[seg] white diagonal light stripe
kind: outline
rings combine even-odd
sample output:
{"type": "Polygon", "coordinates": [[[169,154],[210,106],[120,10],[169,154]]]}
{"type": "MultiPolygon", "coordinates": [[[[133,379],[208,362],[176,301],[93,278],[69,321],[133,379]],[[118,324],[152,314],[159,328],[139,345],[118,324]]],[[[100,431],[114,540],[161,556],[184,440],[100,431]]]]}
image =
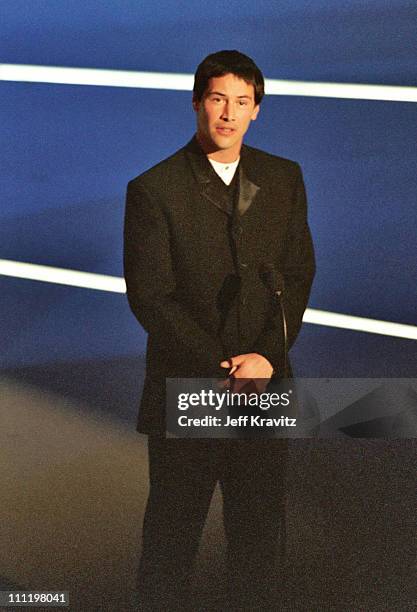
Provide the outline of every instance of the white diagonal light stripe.
{"type": "Polygon", "coordinates": [[[350,315],[325,311],[317,309],[306,309],[303,319],[303,322],[339,328],[397,337],[417,340],[417,326],[410,325],[350,315]]]}
{"type": "Polygon", "coordinates": [[[31,280],[40,281],[51,283],[98,290],[120,293],[126,293],[126,287],[124,279],[117,277],[74,270],[58,268],[50,266],[41,265],[0,259],[0,275],[31,280]]]}
{"type": "Polygon", "coordinates": [[[148,72],[119,70],[80,68],[9,64],[0,64],[0,80],[65,84],[107,86],[118,87],[178,90],[193,90],[193,76],[188,74],[148,72]]]}
{"type": "MultiPolygon", "coordinates": [[[[25,279],[72,286],[118,293],[126,293],[126,286],[123,278],[35,264],[0,259],[0,275],[25,279]]],[[[384,335],[417,340],[417,326],[396,323],[343,314],[308,308],[305,312],[303,321],[307,323],[384,335]]]]}
{"type": "MultiPolygon", "coordinates": [[[[180,73],[168,73],[82,68],[31,65],[11,64],[0,64],[0,80],[47,83],[120,87],[191,91],[193,87],[193,75],[180,73]]],[[[274,79],[265,79],[266,93],[272,95],[300,96],[405,102],[417,102],[417,87],[366,84],[299,81],[274,79]]]]}
{"type": "Polygon", "coordinates": [[[328,82],[309,82],[272,79],[266,79],[265,86],[266,93],[270,95],[279,95],[334,98],[343,99],[377,100],[384,101],[409,102],[417,102],[417,87],[367,84],[334,83],[328,82]]]}

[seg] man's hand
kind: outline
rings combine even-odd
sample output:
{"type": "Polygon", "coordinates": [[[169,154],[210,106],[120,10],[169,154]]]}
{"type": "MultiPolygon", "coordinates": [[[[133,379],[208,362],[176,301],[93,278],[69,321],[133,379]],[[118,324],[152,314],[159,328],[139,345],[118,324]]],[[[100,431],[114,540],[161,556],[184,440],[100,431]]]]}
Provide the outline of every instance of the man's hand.
{"type": "Polygon", "coordinates": [[[248,384],[249,380],[253,382],[258,392],[262,392],[266,387],[273,373],[273,368],[270,362],[264,357],[257,353],[249,353],[235,356],[226,361],[221,361],[220,366],[224,368],[230,368],[228,376],[234,378],[233,390],[238,392],[244,389],[248,384]],[[240,384],[237,379],[244,379],[240,384]]]}

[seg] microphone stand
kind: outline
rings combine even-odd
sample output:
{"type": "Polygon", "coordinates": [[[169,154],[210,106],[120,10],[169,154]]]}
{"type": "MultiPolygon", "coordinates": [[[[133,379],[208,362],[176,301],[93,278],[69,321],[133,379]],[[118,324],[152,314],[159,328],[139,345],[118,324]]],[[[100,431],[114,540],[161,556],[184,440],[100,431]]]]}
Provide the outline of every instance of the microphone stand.
{"type": "Polygon", "coordinates": [[[288,330],[285,309],[283,300],[284,288],[284,278],[281,272],[278,271],[274,264],[268,262],[262,265],[260,271],[260,276],[270,291],[273,306],[279,306],[281,316],[284,344],[284,378],[289,378],[288,355],[288,330]]]}
{"type": "MultiPolygon", "coordinates": [[[[273,293],[275,303],[279,305],[281,316],[283,333],[284,347],[284,378],[287,379],[289,374],[288,369],[288,332],[287,323],[283,298],[283,289],[284,283],[282,277],[276,280],[276,288],[274,288],[273,293]]],[[[281,510],[280,531],[281,533],[279,550],[281,562],[281,565],[284,566],[286,557],[287,526],[286,515],[286,499],[285,494],[283,491],[281,510]]]]}
{"type": "Polygon", "coordinates": [[[279,305],[281,313],[281,317],[283,333],[284,345],[284,378],[288,378],[289,374],[288,369],[288,334],[287,323],[284,304],[283,299],[283,282],[274,292],[274,297],[277,304],[279,305]]]}
{"type": "MultiPolygon", "coordinates": [[[[284,377],[286,380],[289,376],[288,359],[288,330],[285,309],[283,300],[284,284],[284,279],[272,263],[265,263],[261,269],[261,276],[271,291],[273,304],[279,307],[281,315],[284,345],[284,377]]],[[[286,499],[285,494],[283,491],[280,522],[280,529],[281,535],[280,540],[279,551],[282,564],[285,565],[286,549],[286,499]]]]}

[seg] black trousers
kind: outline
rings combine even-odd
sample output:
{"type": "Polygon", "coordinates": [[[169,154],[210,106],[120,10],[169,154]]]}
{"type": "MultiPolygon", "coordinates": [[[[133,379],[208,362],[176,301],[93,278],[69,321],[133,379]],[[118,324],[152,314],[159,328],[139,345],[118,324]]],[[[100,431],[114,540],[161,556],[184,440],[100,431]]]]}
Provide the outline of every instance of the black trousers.
{"type": "Polygon", "coordinates": [[[241,609],[252,604],[258,608],[263,605],[268,609],[282,577],[277,567],[277,552],[284,501],[284,477],[288,446],[286,440],[272,439],[173,439],[148,436],[150,491],[143,524],[142,551],[138,574],[138,591],[142,609],[156,610],[193,609],[189,591],[193,565],[215,486],[219,480],[223,497],[223,515],[227,546],[227,578],[230,596],[229,606],[241,609]]]}

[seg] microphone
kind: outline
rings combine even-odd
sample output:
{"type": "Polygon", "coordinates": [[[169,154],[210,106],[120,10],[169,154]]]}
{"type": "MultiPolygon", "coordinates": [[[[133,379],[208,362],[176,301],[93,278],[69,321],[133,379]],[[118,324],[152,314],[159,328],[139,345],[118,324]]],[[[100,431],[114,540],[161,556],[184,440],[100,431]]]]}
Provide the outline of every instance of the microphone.
{"type": "Polygon", "coordinates": [[[274,299],[274,303],[279,306],[281,314],[284,343],[284,377],[288,377],[288,365],[287,363],[288,359],[287,355],[288,351],[288,338],[287,323],[283,299],[284,291],[285,287],[284,278],[282,274],[273,263],[266,262],[261,265],[259,273],[261,278],[269,289],[274,299]]]}
{"type": "Polygon", "coordinates": [[[273,295],[279,297],[283,294],[285,285],[284,282],[284,278],[282,274],[276,267],[273,263],[267,262],[262,264],[260,271],[260,275],[265,284],[267,285],[273,295]]]}

